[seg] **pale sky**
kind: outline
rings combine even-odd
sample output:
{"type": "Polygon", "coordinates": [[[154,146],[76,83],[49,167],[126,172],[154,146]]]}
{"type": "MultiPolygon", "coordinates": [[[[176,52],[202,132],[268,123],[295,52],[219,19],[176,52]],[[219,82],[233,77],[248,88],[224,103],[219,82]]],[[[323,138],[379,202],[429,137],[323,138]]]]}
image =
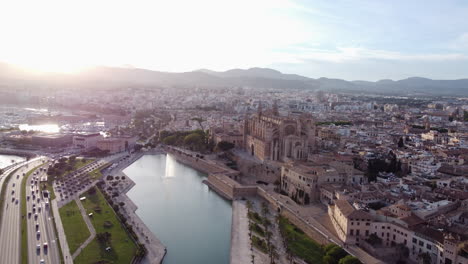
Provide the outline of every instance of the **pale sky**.
{"type": "Polygon", "coordinates": [[[160,1],[118,0],[42,1],[0,0],[0,60],[33,69],[47,71],[70,72],[94,65],[120,66],[127,65],[155,70],[179,72],[204,68],[221,71],[234,68],[269,67],[288,73],[295,73],[314,78],[323,77],[357,80],[399,79],[416,76],[438,79],[468,78],[468,0],[396,0],[386,1],[364,0],[309,0],[305,1],[285,0],[170,0],[160,1]]]}

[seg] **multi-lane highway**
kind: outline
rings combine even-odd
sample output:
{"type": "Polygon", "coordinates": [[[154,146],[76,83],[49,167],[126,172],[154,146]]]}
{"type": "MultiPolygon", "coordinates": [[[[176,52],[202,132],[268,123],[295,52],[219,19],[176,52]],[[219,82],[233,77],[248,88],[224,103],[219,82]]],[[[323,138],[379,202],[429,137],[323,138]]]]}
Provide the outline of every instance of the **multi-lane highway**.
{"type": "MultiPolygon", "coordinates": [[[[21,183],[23,178],[29,170],[42,164],[44,158],[37,158],[23,164],[6,183],[6,176],[18,167],[13,167],[7,170],[0,179],[0,187],[5,184],[6,186],[5,201],[2,211],[2,220],[0,228],[0,249],[1,263],[11,263],[13,264],[21,262],[21,183]]],[[[39,191],[33,190],[36,192],[34,204],[41,207],[40,212],[36,218],[34,214],[28,219],[28,212],[32,210],[33,203],[31,195],[31,180],[34,174],[31,174],[26,185],[26,195],[30,197],[27,203],[27,213],[25,217],[27,218],[28,241],[29,263],[41,263],[42,259],[46,263],[59,263],[58,250],[55,241],[55,236],[53,228],[53,222],[50,218],[48,209],[45,209],[45,203],[39,191]],[[30,248],[36,248],[38,243],[41,243],[41,251],[34,251],[32,255],[30,248]],[[43,246],[47,241],[48,245],[48,251],[44,255],[43,246]],[[37,237],[37,230],[41,231],[40,237],[37,237]],[[36,222],[38,226],[36,231],[36,222]],[[36,200],[40,197],[39,202],[36,200]]],[[[39,188],[37,186],[32,188],[39,188]]]]}
{"type": "Polygon", "coordinates": [[[59,255],[56,235],[53,228],[53,221],[50,205],[43,196],[39,188],[40,183],[39,179],[47,174],[45,169],[39,168],[28,177],[26,185],[26,196],[28,243],[28,249],[29,263],[41,263],[42,260],[45,263],[59,263],[59,255]]]}
{"type": "Polygon", "coordinates": [[[4,206],[0,210],[2,210],[2,218],[0,234],[0,251],[1,261],[5,263],[20,263],[21,243],[20,229],[21,225],[21,213],[20,190],[22,177],[29,170],[35,166],[37,166],[42,163],[39,159],[35,159],[20,167],[11,177],[8,182],[5,181],[8,174],[16,168],[12,168],[6,172],[5,172],[0,185],[6,185],[6,190],[4,206]]]}

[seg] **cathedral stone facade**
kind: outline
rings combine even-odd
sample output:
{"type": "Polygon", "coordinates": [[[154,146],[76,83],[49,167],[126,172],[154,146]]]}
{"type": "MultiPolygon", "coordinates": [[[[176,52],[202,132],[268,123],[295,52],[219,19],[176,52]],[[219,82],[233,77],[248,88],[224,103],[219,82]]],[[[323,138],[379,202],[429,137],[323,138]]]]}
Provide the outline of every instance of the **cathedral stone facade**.
{"type": "Polygon", "coordinates": [[[264,113],[260,110],[251,117],[245,119],[244,130],[244,145],[247,152],[263,161],[269,160],[272,161],[282,161],[284,162],[298,160],[307,160],[308,155],[312,152],[315,146],[315,126],[311,115],[303,114],[299,116],[287,117],[279,116],[278,112],[274,109],[268,113],[264,113]]]}

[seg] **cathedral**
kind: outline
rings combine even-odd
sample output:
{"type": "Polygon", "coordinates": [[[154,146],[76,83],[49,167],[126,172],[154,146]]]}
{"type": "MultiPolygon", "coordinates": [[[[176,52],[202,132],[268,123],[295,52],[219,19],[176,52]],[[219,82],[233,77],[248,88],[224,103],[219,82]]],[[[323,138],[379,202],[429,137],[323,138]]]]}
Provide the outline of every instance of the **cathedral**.
{"type": "Polygon", "coordinates": [[[254,156],[263,161],[269,160],[274,161],[282,161],[284,162],[298,160],[307,160],[309,154],[314,150],[315,144],[315,125],[311,116],[307,114],[303,114],[299,116],[287,117],[280,116],[275,103],[273,110],[263,113],[261,105],[256,114],[249,118],[245,118],[244,129],[244,139],[243,141],[245,150],[254,156]]]}

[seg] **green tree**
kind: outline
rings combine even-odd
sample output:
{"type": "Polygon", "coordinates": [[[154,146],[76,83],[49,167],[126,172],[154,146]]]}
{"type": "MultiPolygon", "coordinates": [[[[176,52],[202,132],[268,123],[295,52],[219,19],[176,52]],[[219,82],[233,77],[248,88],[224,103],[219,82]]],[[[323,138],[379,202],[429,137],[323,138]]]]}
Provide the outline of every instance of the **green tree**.
{"type": "Polygon", "coordinates": [[[246,201],[246,206],[248,210],[249,213],[251,211],[253,206],[251,201],[249,200],[246,201]]]}
{"type": "Polygon", "coordinates": [[[167,145],[175,145],[177,143],[177,139],[178,139],[176,135],[171,135],[173,136],[168,136],[163,139],[163,143],[167,145]]]}
{"type": "Polygon", "coordinates": [[[190,146],[198,146],[202,145],[204,140],[203,141],[203,136],[198,133],[192,133],[188,135],[184,138],[184,144],[190,146]]]}
{"type": "Polygon", "coordinates": [[[359,260],[359,259],[353,256],[349,255],[339,260],[338,264],[362,264],[359,260]]]}
{"type": "Polygon", "coordinates": [[[333,244],[328,244],[330,245],[325,246],[324,251],[325,249],[325,255],[323,258],[323,262],[326,264],[338,264],[338,263],[340,260],[341,259],[348,255],[346,251],[337,245],[333,244]]]}
{"type": "Polygon", "coordinates": [[[235,145],[233,143],[225,141],[221,141],[216,145],[216,149],[222,151],[227,151],[235,147],[235,145]]]}

